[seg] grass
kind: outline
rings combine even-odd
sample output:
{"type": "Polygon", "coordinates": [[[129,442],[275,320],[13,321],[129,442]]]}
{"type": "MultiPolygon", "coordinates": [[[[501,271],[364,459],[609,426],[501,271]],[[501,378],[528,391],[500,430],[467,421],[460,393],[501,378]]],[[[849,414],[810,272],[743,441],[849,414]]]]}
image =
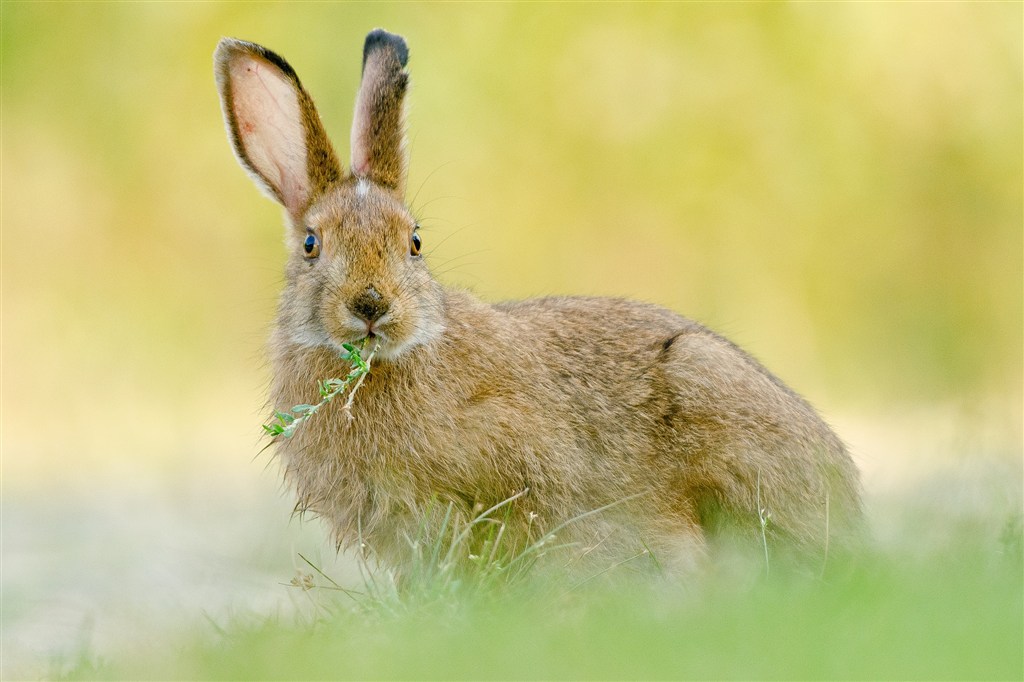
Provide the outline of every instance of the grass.
{"type": "MultiPolygon", "coordinates": [[[[103,662],[83,656],[70,678],[354,679],[1015,679],[1024,677],[1024,571],[1019,510],[1004,510],[963,523],[950,518],[942,542],[922,542],[914,527],[919,517],[909,513],[899,541],[874,542],[863,554],[829,571],[827,579],[800,574],[773,560],[769,574],[760,556],[746,565],[728,562],[691,579],[617,577],[614,571],[582,584],[534,573],[514,581],[493,579],[514,556],[479,565],[478,572],[456,570],[440,544],[418,543],[419,575],[400,594],[379,572],[367,573],[357,594],[336,584],[310,563],[291,584],[306,604],[297,614],[237,618],[224,626],[205,624],[175,634],[149,651],[138,651],[103,662]]],[[[472,528],[451,528],[456,554],[472,528]]],[[[913,500],[909,507],[940,509],[942,503],[913,500]]]]}

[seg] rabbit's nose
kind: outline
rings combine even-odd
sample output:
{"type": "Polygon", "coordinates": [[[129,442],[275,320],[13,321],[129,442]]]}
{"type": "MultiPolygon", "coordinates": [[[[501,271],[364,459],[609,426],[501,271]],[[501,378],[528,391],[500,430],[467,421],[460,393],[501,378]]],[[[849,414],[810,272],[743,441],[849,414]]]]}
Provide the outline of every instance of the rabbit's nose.
{"type": "Polygon", "coordinates": [[[352,313],[368,323],[373,323],[379,319],[388,312],[388,304],[383,297],[373,286],[369,286],[349,303],[348,306],[352,313]]]}

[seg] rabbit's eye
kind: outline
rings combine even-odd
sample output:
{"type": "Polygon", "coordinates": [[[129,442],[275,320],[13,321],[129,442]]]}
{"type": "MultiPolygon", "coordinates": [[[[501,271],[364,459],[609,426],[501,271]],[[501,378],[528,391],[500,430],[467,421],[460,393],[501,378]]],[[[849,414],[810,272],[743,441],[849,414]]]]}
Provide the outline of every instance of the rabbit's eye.
{"type": "Polygon", "coordinates": [[[314,234],[310,233],[307,236],[303,244],[303,248],[306,256],[309,259],[313,259],[318,257],[320,253],[320,243],[318,238],[314,234]]]}
{"type": "Polygon", "coordinates": [[[411,239],[411,244],[410,251],[411,255],[416,256],[420,256],[421,244],[421,239],[417,231],[414,230],[411,239]]]}

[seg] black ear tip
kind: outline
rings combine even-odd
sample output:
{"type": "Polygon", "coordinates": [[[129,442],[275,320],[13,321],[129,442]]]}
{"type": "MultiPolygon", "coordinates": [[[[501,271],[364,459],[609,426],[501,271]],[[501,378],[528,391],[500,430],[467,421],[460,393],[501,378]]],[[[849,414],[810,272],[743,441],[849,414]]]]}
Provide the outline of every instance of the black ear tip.
{"type": "Polygon", "coordinates": [[[406,66],[408,61],[409,51],[405,40],[399,35],[390,33],[383,29],[377,28],[370,32],[367,36],[364,44],[363,57],[363,63],[365,64],[367,57],[372,51],[381,47],[389,47],[393,50],[399,61],[402,67],[406,66]]]}

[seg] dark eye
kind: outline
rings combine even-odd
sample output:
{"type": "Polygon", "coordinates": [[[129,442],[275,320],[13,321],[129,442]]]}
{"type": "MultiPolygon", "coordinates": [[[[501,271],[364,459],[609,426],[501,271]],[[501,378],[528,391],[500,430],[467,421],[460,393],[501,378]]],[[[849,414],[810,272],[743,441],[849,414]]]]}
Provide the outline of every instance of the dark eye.
{"type": "Polygon", "coordinates": [[[320,242],[316,235],[309,233],[303,243],[303,249],[307,258],[310,259],[314,259],[318,257],[320,253],[320,242]]]}
{"type": "Polygon", "coordinates": [[[411,246],[410,251],[412,256],[419,256],[421,248],[421,239],[416,230],[414,230],[411,239],[411,246]]]}

